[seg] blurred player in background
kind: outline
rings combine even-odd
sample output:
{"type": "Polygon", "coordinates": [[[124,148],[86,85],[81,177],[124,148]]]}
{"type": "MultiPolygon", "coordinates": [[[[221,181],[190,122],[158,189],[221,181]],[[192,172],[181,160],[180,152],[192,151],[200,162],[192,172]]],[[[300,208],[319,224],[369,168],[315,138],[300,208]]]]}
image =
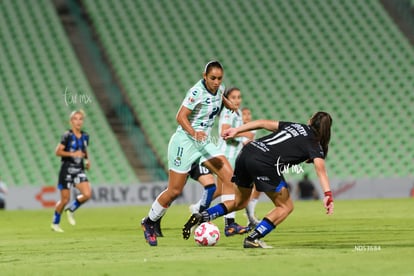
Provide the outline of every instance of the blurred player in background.
{"type": "Polygon", "coordinates": [[[1,180],[1,177],[0,179],[0,210],[4,210],[6,207],[6,196],[8,192],[7,186],[6,183],[1,180]]]}
{"type": "Polygon", "coordinates": [[[73,213],[76,210],[91,197],[91,186],[85,173],[85,169],[89,171],[90,165],[87,148],[89,144],[89,135],[85,132],[81,130],[84,122],[85,114],[82,110],[75,110],[70,115],[70,120],[71,128],[63,134],[62,138],[55,151],[56,155],[61,157],[61,166],[58,181],[58,188],[60,191],[60,200],[57,202],[51,227],[53,231],[60,232],[64,232],[59,225],[62,213],[65,207],[69,202],[70,198],[71,187],[75,187],[80,191],[80,195],[77,196],[65,211],[69,222],[72,226],[76,224],[73,213]]]}
{"type": "MultiPolygon", "coordinates": [[[[256,190],[255,186],[253,186],[251,197],[249,202],[245,209],[248,220],[249,225],[249,229],[254,228],[259,222],[260,221],[256,218],[255,211],[257,203],[261,194],[261,193],[256,190]]],[[[251,111],[249,108],[245,107],[243,108],[242,109],[242,116],[243,124],[245,124],[251,121],[252,119],[251,111]]],[[[252,135],[251,139],[247,138],[248,137],[243,138],[242,143],[243,141],[243,145],[245,145],[255,138],[256,132],[257,131],[254,130],[250,131],[252,135]]]]}
{"type": "Polygon", "coordinates": [[[200,214],[193,214],[184,226],[183,231],[183,239],[189,239],[191,227],[202,222],[209,221],[233,211],[245,208],[251,196],[253,181],[258,191],[264,192],[271,200],[275,206],[259,223],[253,231],[245,238],[243,246],[247,248],[270,248],[261,239],[271,232],[278,225],[293,211],[293,203],[288,191],[286,182],[283,175],[290,166],[298,165],[303,162],[313,163],[324,194],[324,204],[327,214],[332,214],[334,206],[332,194],[325,166],[325,161],[328,151],[332,121],[331,116],[325,112],[317,112],[310,119],[307,125],[303,124],[269,120],[261,120],[253,121],[236,128],[229,128],[221,134],[226,140],[237,136],[237,134],[256,129],[266,129],[273,132],[272,133],[249,143],[242,150],[237,159],[233,179],[237,186],[235,200],[218,204],[204,211],[200,214]]]}
{"type": "MultiPolygon", "coordinates": [[[[236,158],[245,143],[246,143],[254,138],[254,134],[251,132],[245,132],[239,133],[234,137],[230,139],[224,140],[221,136],[227,129],[239,127],[243,124],[242,113],[240,109],[242,102],[242,95],[240,89],[236,87],[232,87],[227,89],[224,96],[230,100],[237,108],[237,113],[224,107],[220,115],[219,124],[219,135],[220,137],[218,146],[222,152],[223,152],[233,168],[234,168],[236,158]]],[[[245,234],[249,229],[248,227],[241,226],[235,222],[236,213],[234,211],[224,215],[225,223],[225,236],[231,236],[237,234],[245,234]]],[[[221,201],[234,200],[235,195],[227,196],[229,195],[221,195],[221,201]]],[[[219,190],[222,184],[220,179],[217,179],[219,190]]]]}
{"type": "Polygon", "coordinates": [[[172,202],[181,194],[187,179],[192,164],[198,160],[206,167],[215,174],[223,181],[223,195],[234,196],[235,188],[231,180],[233,169],[224,155],[210,139],[210,134],[215,118],[220,110],[222,103],[227,107],[231,109],[235,109],[231,102],[222,96],[225,89],[222,83],[224,72],[222,65],[217,61],[211,61],[205,67],[202,79],[189,89],[176,116],[176,119],[179,125],[176,131],[171,138],[168,147],[169,180],[167,189],[160,193],[152,205],[147,217],[142,220],[141,225],[144,232],[144,237],[150,246],[157,246],[157,236],[155,232],[156,225],[165,214],[172,202]]]}

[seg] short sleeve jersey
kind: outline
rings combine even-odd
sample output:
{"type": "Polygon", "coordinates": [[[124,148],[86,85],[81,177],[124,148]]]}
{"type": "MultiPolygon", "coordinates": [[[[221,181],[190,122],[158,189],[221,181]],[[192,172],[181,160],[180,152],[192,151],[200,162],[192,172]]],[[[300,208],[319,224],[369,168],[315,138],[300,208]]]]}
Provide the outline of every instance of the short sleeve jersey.
{"type": "Polygon", "coordinates": [[[251,142],[245,147],[248,147],[256,152],[259,151],[263,153],[259,155],[255,155],[256,160],[259,160],[264,163],[271,166],[280,165],[278,166],[295,165],[308,160],[312,161],[315,158],[324,158],[325,155],[321,146],[317,140],[313,131],[308,125],[289,122],[281,122],[280,120],[278,130],[268,135],[251,142]]]}
{"type": "Polygon", "coordinates": [[[222,125],[226,124],[233,128],[240,127],[243,123],[240,109],[238,112],[234,112],[224,107],[220,115],[219,124],[219,134],[220,138],[219,143],[219,147],[224,153],[227,158],[235,158],[243,146],[243,137],[238,137],[231,139],[225,140],[221,137],[221,133],[222,125]]]}
{"type": "MultiPolygon", "coordinates": [[[[189,89],[184,100],[183,99],[182,105],[193,111],[189,117],[189,120],[192,127],[197,131],[204,131],[208,135],[209,135],[214,124],[215,117],[220,110],[222,103],[222,95],[225,89],[224,84],[220,86],[216,94],[211,93],[206,87],[203,79],[196,83],[193,87],[189,89]]],[[[182,130],[182,128],[179,124],[177,130],[182,130]]]]}
{"type": "MultiPolygon", "coordinates": [[[[74,152],[80,150],[84,152],[85,153],[87,152],[87,148],[89,144],[89,136],[86,132],[82,131],[81,132],[81,137],[79,138],[74,134],[72,130],[67,130],[62,136],[60,143],[65,146],[64,151],[70,152],[74,152]]],[[[82,167],[83,165],[83,158],[63,157],[61,158],[62,162],[63,163],[67,163],[71,165],[72,166],[77,166],[82,167]]]]}

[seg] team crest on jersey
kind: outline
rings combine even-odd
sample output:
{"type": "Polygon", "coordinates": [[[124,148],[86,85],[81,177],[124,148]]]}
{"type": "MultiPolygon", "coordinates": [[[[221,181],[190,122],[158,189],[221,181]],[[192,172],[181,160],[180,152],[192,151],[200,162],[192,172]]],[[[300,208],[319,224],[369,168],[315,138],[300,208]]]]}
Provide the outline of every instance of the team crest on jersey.
{"type": "Polygon", "coordinates": [[[174,165],[178,167],[179,165],[180,167],[182,162],[181,161],[181,157],[177,156],[174,161],[174,165]]]}

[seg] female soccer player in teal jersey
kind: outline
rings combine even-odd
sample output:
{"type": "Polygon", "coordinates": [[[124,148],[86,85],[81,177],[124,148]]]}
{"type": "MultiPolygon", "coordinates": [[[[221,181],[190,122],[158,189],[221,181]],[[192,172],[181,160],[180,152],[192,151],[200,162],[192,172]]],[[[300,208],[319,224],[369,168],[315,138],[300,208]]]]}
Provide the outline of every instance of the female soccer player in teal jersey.
{"type": "Polygon", "coordinates": [[[231,179],[233,172],[232,168],[228,161],[223,154],[211,140],[209,136],[216,116],[219,112],[222,104],[231,109],[235,109],[232,103],[223,97],[223,94],[225,89],[222,83],[224,72],[222,65],[217,61],[211,61],[205,67],[202,79],[189,89],[176,116],[176,119],[179,125],[176,131],[171,138],[168,147],[168,159],[169,173],[168,188],[161,192],[153,203],[147,217],[144,218],[141,223],[145,239],[152,246],[157,246],[157,236],[155,232],[154,224],[162,218],[173,201],[181,194],[187,179],[191,166],[196,160],[200,159],[201,163],[219,177],[223,182],[223,195],[234,195],[234,187],[231,179]]]}
{"type": "Polygon", "coordinates": [[[62,138],[55,151],[56,155],[61,157],[61,168],[59,173],[58,188],[60,191],[60,199],[57,203],[55,210],[51,227],[54,232],[63,232],[59,225],[61,214],[66,204],[69,203],[70,197],[70,189],[74,186],[79,190],[81,194],[77,196],[65,211],[69,222],[72,226],[76,224],[75,220],[72,213],[77,209],[91,197],[91,189],[90,184],[84,170],[90,168],[90,163],[88,159],[88,153],[87,149],[89,142],[89,135],[81,129],[83,125],[85,115],[82,110],[76,110],[71,113],[70,118],[71,128],[63,134],[62,138]]]}
{"type": "MultiPolygon", "coordinates": [[[[220,114],[219,127],[219,134],[227,129],[231,127],[237,127],[243,124],[242,115],[240,108],[242,102],[242,98],[240,89],[236,87],[231,87],[225,91],[224,96],[232,102],[237,109],[237,113],[224,107],[220,114]]],[[[246,132],[238,135],[236,138],[225,141],[221,137],[218,146],[229,161],[233,168],[234,166],[236,157],[245,142],[253,139],[254,135],[252,132],[246,132]]],[[[222,187],[222,181],[218,178],[217,183],[218,187],[215,192],[211,189],[205,189],[203,192],[202,199],[197,203],[190,206],[190,209],[193,214],[204,210],[206,205],[209,206],[212,199],[221,196],[221,201],[234,200],[234,195],[221,195],[222,187]],[[208,203],[205,199],[209,199],[208,203]]],[[[224,232],[226,236],[232,236],[238,234],[243,234],[247,232],[249,228],[241,226],[235,222],[235,212],[225,215],[225,227],[224,232]]],[[[206,187],[207,182],[202,182],[206,179],[209,179],[209,184],[214,179],[210,171],[197,166],[195,172],[192,170],[190,174],[193,179],[198,181],[206,187]],[[200,176],[204,177],[202,180],[200,176]]]]}
{"type": "Polygon", "coordinates": [[[261,239],[269,233],[278,225],[284,221],[293,210],[293,203],[290,197],[286,182],[283,175],[290,166],[296,166],[303,162],[313,163],[324,194],[324,204],[327,214],[332,214],[334,207],[332,194],[325,166],[325,159],[327,155],[331,132],[332,118],[327,112],[317,112],[312,116],[307,124],[269,120],[259,120],[248,123],[236,128],[229,128],[222,134],[225,139],[230,139],[243,132],[261,128],[267,129],[272,133],[249,143],[243,148],[237,158],[233,179],[237,187],[235,200],[218,204],[204,211],[200,214],[193,214],[184,226],[183,231],[183,239],[189,239],[189,229],[199,223],[211,220],[235,210],[239,210],[245,207],[251,196],[253,181],[257,190],[264,192],[271,200],[275,206],[259,223],[244,241],[244,248],[269,248],[261,239]]]}

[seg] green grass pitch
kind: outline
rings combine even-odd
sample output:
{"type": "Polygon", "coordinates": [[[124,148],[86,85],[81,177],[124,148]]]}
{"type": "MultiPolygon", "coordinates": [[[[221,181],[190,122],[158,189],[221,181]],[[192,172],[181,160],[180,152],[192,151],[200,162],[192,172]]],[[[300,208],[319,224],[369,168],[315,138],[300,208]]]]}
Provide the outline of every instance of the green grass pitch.
{"type": "MultiPolygon", "coordinates": [[[[335,201],[335,214],[329,217],[325,215],[320,201],[296,202],[294,211],[291,216],[264,239],[273,249],[242,249],[243,236],[226,237],[222,235],[216,247],[201,247],[196,245],[193,239],[183,240],[181,236],[181,228],[189,216],[188,206],[180,205],[172,205],[162,222],[165,237],[159,238],[157,247],[151,247],[145,243],[140,226],[140,219],[147,214],[149,207],[134,206],[118,208],[82,208],[76,213],[77,225],[71,227],[63,216],[61,224],[66,233],[54,233],[49,228],[53,210],[25,211],[0,211],[0,275],[214,275],[278,275],[414,275],[414,199],[378,199],[374,200],[335,201]]],[[[269,202],[258,203],[257,212],[261,217],[272,207],[269,202]]],[[[243,224],[247,220],[240,211],[237,216],[237,221],[243,224]]],[[[219,218],[215,222],[223,231],[223,219],[219,218]]]]}

